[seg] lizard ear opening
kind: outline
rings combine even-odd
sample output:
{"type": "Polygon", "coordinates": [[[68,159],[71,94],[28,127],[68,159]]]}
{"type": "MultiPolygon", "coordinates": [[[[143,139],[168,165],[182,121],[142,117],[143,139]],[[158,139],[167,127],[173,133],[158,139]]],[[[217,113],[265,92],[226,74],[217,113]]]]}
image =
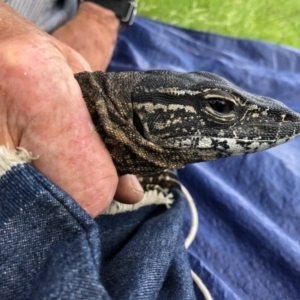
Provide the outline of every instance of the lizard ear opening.
{"type": "Polygon", "coordinates": [[[137,113],[135,112],[133,112],[133,124],[140,135],[144,138],[145,138],[145,134],[143,126],[141,121],[137,113]]]}

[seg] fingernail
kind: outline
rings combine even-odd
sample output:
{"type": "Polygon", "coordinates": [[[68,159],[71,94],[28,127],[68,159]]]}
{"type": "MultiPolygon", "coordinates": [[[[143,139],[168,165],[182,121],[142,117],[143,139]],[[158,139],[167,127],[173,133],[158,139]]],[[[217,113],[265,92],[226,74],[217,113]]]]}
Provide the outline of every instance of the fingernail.
{"type": "Polygon", "coordinates": [[[136,176],[132,175],[130,176],[131,186],[133,191],[139,194],[144,194],[144,191],[141,185],[136,176]]]}
{"type": "Polygon", "coordinates": [[[144,194],[144,190],[143,190],[132,188],[132,190],[136,193],[140,195],[143,195],[144,194]]]}

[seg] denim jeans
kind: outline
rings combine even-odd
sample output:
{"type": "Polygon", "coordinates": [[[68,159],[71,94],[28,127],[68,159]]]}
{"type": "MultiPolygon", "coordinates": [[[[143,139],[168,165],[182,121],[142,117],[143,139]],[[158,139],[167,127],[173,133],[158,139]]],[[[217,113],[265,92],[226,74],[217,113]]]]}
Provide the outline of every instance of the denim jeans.
{"type": "Polygon", "coordinates": [[[93,220],[73,199],[26,163],[15,165],[0,178],[0,276],[1,280],[0,291],[1,299],[147,299],[195,299],[190,273],[190,268],[185,248],[182,227],[185,205],[184,198],[178,190],[173,190],[176,199],[170,209],[162,205],[149,205],[135,211],[111,215],[102,215],[93,220]]]}

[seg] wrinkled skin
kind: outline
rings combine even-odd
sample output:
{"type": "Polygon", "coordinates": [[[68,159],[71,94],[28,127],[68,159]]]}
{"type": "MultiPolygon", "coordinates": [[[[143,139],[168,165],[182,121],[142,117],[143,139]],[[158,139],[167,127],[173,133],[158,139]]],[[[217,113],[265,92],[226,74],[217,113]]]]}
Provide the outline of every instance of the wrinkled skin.
{"type": "Polygon", "coordinates": [[[110,12],[103,10],[97,13],[104,13],[110,21],[105,27],[91,12],[91,3],[84,3],[75,19],[54,33],[59,40],[43,32],[25,20],[2,2],[0,2],[0,145],[6,145],[10,148],[22,147],[33,153],[38,158],[32,162],[34,167],[67,192],[93,217],[103,211],[110,203],[115,195],[120,201],[134,203],[142,198],[142,189],[134,176],[126,176],[119,180],[111,158],[103,142],[95,132],[91,119],[82,97],[81,91],[73,75],[77,72],[97,68],[105,69],[111,56],[118,27],[118,23],[110,12]],[[88,43],[77,43],[74,47],[77,51],[72,48],[72,39],[64,40],[75,27],[78,41],[87,36],[86,32],[77,30],[85,21],[85,31],[92,27],[107,36],[107,47],[103,43],[103,60],[96,58],[91,54],[94,46],[99,47],[101,41],[95,39],[90,48],[82,47],[88,43]]]}

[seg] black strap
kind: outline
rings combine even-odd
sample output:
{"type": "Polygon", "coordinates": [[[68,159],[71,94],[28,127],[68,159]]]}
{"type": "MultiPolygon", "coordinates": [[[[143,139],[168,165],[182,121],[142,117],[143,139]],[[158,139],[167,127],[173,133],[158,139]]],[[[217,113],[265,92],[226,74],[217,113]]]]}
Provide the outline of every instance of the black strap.
{"type": "MultiPolygon", "coordinates": [[[[133,23],[136,12],[136,8],[135,1],[133,0],[89,0],[87,1],[92,2],[104,7],[113,11],[123,24],[131,25],[133,23]]],[[[81,0],[79,0],[79,3],[84,2],[81,0]]]]}

